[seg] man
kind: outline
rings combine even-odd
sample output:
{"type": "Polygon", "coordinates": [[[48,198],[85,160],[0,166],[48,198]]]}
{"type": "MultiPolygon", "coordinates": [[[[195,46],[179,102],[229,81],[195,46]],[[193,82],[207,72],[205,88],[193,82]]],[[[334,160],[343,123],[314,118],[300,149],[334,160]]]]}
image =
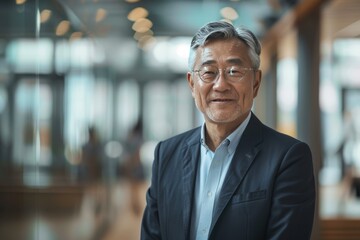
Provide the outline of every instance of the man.
{"type": "Polygon", "coordinates": [[[202,126],[159,143],[156,148],[151,185],[147,193],[147,206],[144,213],[141,231],[141,239],[165,239],[172,240],[183,239],[260,240],[264,239],[305,240],[310,238],[314,214],[315,196],[315,188],[311,152],[306,144],[288,136],[279,133],[263,125],[251,111],[253,100],[257,95],[261,81],[260,60],[261,46],[252,32],[242,28],[235,29],[232,25],[225,22],[214,22],[206,25],[197,32],[191,43],[189,66],[191,71],[187,73],[187,79],[197,107],[203,114],[205,122],[202,126]]]}

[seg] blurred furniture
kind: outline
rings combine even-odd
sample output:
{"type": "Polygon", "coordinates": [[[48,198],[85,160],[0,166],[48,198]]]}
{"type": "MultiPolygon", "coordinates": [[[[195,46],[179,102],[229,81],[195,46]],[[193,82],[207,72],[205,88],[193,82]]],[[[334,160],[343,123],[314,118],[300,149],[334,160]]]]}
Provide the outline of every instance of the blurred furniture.
{"type": "Polygon", "coordinates": [[[359,240],[360,238],[360,219],[345,219],[339,218],[337,219],[324,219],[320,220],[320,230],[321,240],[359,240]]]}

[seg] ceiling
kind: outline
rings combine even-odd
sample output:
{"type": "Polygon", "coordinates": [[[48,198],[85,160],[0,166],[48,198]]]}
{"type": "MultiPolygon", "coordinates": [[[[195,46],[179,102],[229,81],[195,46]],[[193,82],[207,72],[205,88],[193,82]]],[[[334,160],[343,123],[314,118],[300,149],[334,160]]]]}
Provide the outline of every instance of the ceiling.
{"type": "Polygon", "coordinates": [[[273,7],[280,4],[273,4],[281,1],[284,8],[295,0],[184,0],[180,1],[170,0],[153,0],[149,1],[141,0],[134,3],[130,3],[123,0],[25,0],[23,4],[14,3],[22,0],[9,0],[0,4],[0,38],[35,37],[59,37],[55,34],[58,24],[63,20],[69,21],[70,27],[66,34],[62,35],[61,37],[68,37],[74,32],[81,32],[83,36],[108,37],[132,37],[134,33],[132,26],[133,22],[127,19],[129,12],[135,8],[142,7],[148,11],[148,18],[153,24],[151,28],[155,36],[192,36],[196,30],[208,22],[223,19],[220,10],[225,7],[231,7],[238,13],[238,18],[232,21],[236,25],[244,25],[253,30],[257,35],[261,35],[265,27],[273,22],[279,14],[280,10],[273,7]],[[51,10],[51,16],[49,20],[40,24],[36,24],[36,14],[41,12],[45,9],[51,10]],[[95,19],[101,8],[103,17],[100,19],[95,19]],[[285,4],[283,2],[290,2],[285,4]]]}
{"type": "Polygon", "coordinates": [[[360,0],[333,0],[328,4],[324,7],[322,16],[323,26],[323,37],[330,40],[336,38],[360,38],[360,0]]]}
{"type": "MultiPolygon", "coordinates": [[[[196,30],[208,22],[217,20],[224,19],[220,11],[223,7],[232,7],[239,17],[232,22],[236,25],[245,25],[261,37],[268,28],[285,13],[288,8],[303,0],[181,0],[138,0],[134,3],[126,2],[135,0],[8,0],[0,2],[0,39],[48,37],[53,38],[68,38],[75,32],[81,33],[83,37],[89,36],[103,38],[113,37],[117,38],[128,37],[133,37],[134,32],[132,28],[133,22],[127,19],[129,12],[135,8],[142,7],[148,11],[148,18],[152,23],[151,29],[154,36],[192,36],[196,30]],[[48,21],[37,24],[37,13],[41,13],[45,9],[51,10],[51,16],[48,21]],[[68,20],[70,29],[60,36],[56,34],[56,29],[62,20],[68,20]],[[103,18],[97,19],[97,15],[101,9],[103,18]],[[22,1],[25,3],[15,4],[22,1]]],[[[325,36],[338,37],[359,37],[360,21],[360,0],[331,0],[323,10],[323,25],[325,36]]]]}

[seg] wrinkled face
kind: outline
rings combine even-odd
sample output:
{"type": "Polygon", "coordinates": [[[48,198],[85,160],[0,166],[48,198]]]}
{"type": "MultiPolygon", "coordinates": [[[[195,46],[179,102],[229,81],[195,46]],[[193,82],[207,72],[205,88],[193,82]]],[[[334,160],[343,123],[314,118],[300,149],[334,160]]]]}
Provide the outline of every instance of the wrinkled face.
{"type": "MultiPolygon", "coordinates": [[[[253,100],[256,96],[261,82],[261,71],[248,71],[244,77],[239,81],[228,81],[230,80],[225,71],[220,70],[218,78],[214,82],[208,83],[202,81],[197,72],[188,72],[187,77],[190,88],[197,107],[203,114],[207,123],[226,124],[233,126],[237,126],[242,123],[251,110],[253,100]]],[[[234,66],[248,68],[252,68],[251,61],[248,52],[248,48],[245,43],[237,39],[225,39],[220,40],[214,40],[209,42],[203,47],[199,47],[196,51],[194,70],[198,70],[203,66],[214,66],[220,69],[225,69],[234,66]]]]}

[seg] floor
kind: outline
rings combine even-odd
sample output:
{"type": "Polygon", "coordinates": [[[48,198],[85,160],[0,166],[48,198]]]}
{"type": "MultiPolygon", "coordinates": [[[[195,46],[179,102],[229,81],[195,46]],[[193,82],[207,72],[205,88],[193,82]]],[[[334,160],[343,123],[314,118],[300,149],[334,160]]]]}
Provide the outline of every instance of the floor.
{"type": "MultiPolygon", "coordinates": [[[[92,186],[88,186],[85,190],[79,206],[74,206],[74,211],[62,214],[60,213],[55,214],[35,212],[24,217],[10,216],[5,217],[0,213],[0,239],[15,240],[116,240],[138,240],[140,237],[141,214],[137,214],[133,211],[132,204],[133,201],[130,182],[120,181],[109,186],[99,184],[92,186]]],[[[353,194],[344,193],[340,184],[322,186],[320,192],[320,214],[323,219],[344,218],[360,219],[360,200],[353,194]]],[[[145,206],[145,194],[149,183],[142,183],[139,188],[139,194],[140,212],[142,212],[145,206]]]]}
{"type": "Polygon", "coordinates": [[[73,210],[64,213],[58,212],[54,213],[47,211],[42,211],[34,209],[31,213],[21,214],[0,214],[0,239],[13,240],[81,240],[138,240],[140,237],[140,232],[141,214],[145,206],[145,193],[149,183],[142,183],[139,188],[139,200],[140,206],[139,213],[135,214],[131,204],[134,200],[130,198],[131,194],[130,182],[122,181],[107,187],[101,184],[86,187],[79,206],[74,205],[73,210]]]}

